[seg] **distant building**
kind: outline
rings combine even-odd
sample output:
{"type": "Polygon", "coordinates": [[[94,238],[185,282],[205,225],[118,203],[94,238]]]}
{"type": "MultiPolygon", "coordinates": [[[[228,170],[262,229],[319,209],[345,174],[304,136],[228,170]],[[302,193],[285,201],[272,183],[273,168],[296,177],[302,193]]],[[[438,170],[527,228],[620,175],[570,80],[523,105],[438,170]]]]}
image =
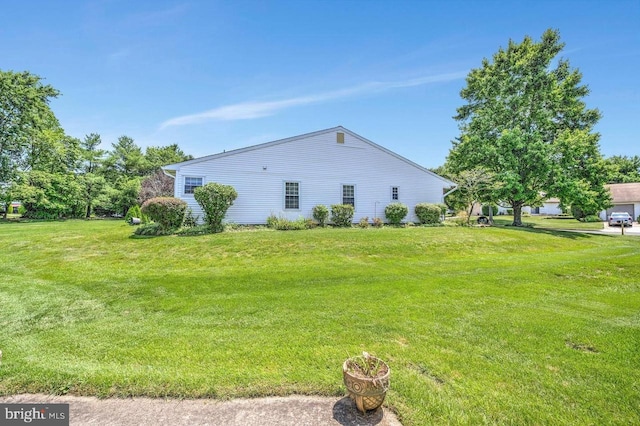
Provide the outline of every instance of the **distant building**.
{"type": "Polygon", "coordinates": [[[606,185],[610,192],[611,192],[613,207],[601,212],[599,217],[603,220],[607,220],[608,216],[613,212],[628,212],[634,220],[637,220],[638,216],[640,216],[640,182],[636,183],[623,183],[606,185]]]}

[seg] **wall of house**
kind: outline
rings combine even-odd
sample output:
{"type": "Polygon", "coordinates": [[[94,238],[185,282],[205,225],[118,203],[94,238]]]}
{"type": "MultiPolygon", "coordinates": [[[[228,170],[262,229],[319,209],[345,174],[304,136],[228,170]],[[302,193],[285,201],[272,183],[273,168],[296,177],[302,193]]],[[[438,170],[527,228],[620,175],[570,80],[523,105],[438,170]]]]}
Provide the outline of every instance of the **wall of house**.
{"type": "Polygon", "coordinates": [[[559,207],[559,203],[555,202],[554,203],[546,202],[539,209],[539,214],[544,215],[559,215],[563,213],[561,209],[559,207]]]}
{"type": "Polygon", "coordinates": [[[342,203],[342,184],[355,185],[355,207],[354,222],[365,216],[371,221],[375,216],[384,219],[384,207],[391,202],[392,186],[399,187],[399,201],[407,205],[410,211],[406,221],[417,221],[413,211],[415,204],[422,202],[441,203],[445,183],[442,179],[345,132],[344,143],[336,143],[336,132],[332,131],[278,144],[223,154],[205,161],[183,165],[176,172],[175,196],[185,200],[196,215],[203,216],[200,207],[191,194],[184,194],[184,177],[202,177],[204,183],[215,182],[233,186],[239,195],[227,214],[226,221],[241,224],[256,224],[265,223],[268,216],[273,214],[294,220],[300,217],[311,218],[313,206],[320,204],[329,205],[342,203]],[[284,182],[299,182],[300,208],[295,210],[284,209],[284,182]]]}

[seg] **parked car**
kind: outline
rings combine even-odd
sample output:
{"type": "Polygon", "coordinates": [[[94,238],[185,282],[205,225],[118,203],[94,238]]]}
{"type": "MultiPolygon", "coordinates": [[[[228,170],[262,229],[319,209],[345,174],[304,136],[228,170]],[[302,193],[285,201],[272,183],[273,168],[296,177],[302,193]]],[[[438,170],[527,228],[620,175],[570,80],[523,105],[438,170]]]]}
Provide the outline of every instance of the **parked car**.
{"type": "Polygon", "coordinates": [[[631,227],[633,223],[633,219],[628,213],[624,212],[613,212],[609,217],[608,222],[610,226],[626,226],[631,227]]]}

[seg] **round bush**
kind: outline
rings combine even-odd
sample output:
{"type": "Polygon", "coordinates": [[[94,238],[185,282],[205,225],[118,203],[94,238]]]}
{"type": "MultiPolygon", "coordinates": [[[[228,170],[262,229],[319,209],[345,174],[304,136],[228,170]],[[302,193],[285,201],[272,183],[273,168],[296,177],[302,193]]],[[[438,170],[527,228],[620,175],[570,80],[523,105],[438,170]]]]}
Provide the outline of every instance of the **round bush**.
{"type": "Polygon", "coordinates": [[[155,197],[144,202],[141,207],[142,213],[146,215],[152,220],[160,225],[164,232],[179,228],[182,224],[184,219],[187,207],[187,203],[185,201],[172,197],[155,197]]]}
{"type": "Polygon", "coordinates": [[[423,224],[435,224],[440,222],[442,213],[442,209],[439,205],[435,204],[425,203],[420,203],[415,206],[414,211],[419,220],[423,224]]]}
{"type": "Polygon", "coordinates": [[[399,203],[390,203],[385,208],[385,215],[389,223],[395,225],[399,225],[403,219],[407,216],[408,212],[408,208],[405,204],[399,203]]]}
{"type": "Polygon", "coordinates": [[[354,213],[354,206],[347,204],[337,204],[331,206],[331,219],[333,223],[337,226],[342,227],[349,227],[352,225],[354,213]]]}
{"type": "Polygon", "coordinates": [[[222,223],[227,211],[238,195],[236,191],[232,186],[215,183],[209,183],[201,187],[197,187],[194,192],[194,197],[198,203],[202,208],[204,212],[204,219],[207,225],[211,228],[212,232],[222,232],[224,228],[222,223]]]}

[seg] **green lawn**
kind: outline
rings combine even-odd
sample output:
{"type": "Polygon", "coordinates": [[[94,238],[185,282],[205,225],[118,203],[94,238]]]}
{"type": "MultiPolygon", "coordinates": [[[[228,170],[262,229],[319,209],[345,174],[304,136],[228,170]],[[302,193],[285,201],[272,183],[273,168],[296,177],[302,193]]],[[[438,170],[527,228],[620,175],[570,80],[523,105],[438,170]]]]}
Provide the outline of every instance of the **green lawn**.
{"type": "Polygon", "coordinates": [[[131,238],[132,228],[120,221],[70,221],[64,222],[0,223],[0,349],[4,353],[0,370],[0,394],[39,392],[110,396],[134,395],[225,398],[268,395],[307,394],[342,395],[341,364],[346,357],[366,350],[388,361],[392,370],[392,389],[386,403],[396,410],[404,425],[447,424],[640,424],[640,238],[588,235],[508,227],[480,228],[449,228],[320,229],[284,232],[257,230],[196,237],[131,238]]]}
{"type": "MultiPolygon", "coordinates": [[[[586,230],[598,230],[603,229],[603,222],[581,222],[573,218],[562,218],[554,216],[548,216],[532,215],[530,216],[523,216],[522,219],[523,225],[536,228],[555,229],[586,230]]],[[[506,216],[500,215],[498,216],[494,216],[494,224],[500,226],[507,226],[512,224],[513,220],[513,216],[506,216]]]]}

